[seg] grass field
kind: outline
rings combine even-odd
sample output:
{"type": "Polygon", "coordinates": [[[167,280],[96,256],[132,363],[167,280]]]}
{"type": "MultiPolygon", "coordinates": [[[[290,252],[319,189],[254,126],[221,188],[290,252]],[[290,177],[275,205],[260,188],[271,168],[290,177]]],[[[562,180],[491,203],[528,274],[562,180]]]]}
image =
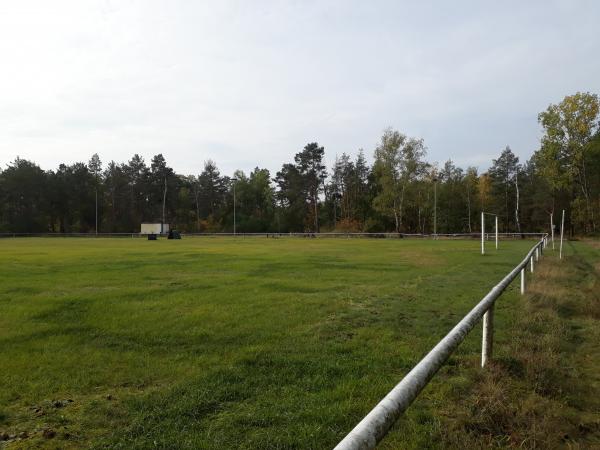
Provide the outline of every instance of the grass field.
{"type": "MultiPolygon", "coordinates": [[[[482,258],[478,241],[329,239],[199,238],[152,242],[139,239],[26,238],[0,240],[0,433],[22,436],[4,443],[10,448],[304,448],[332,448],[481,297],[523,258],[533,241],[508,241],[482,258]]],[[[449,412],[480,383],[478,363],[480,332],[478,326],[384,441],[383,448],[437,448],[448,444],[443,435],[449,412]]],[[[523,302],[515,282],[496,307],[496,340],[499,358],[510,347],[523,302]]],[[[578,257],[593,265],[600,261],[600,250],[583,243],[568,244],[567,259],[578,257]]],[[[557,264],[550,256],[541,264],[557,264]]]]}

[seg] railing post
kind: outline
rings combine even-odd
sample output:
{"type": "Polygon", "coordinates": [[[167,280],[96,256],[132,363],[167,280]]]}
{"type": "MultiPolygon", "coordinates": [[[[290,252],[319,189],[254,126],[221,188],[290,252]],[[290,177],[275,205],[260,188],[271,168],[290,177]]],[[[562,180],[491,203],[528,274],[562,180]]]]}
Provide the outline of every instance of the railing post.
{"type": "Polygon", "coordinates": [[[530,258],[530,272],[533,273],[534,271],[534,259],[533,254],[530,258]]]}
{"type": "Polygon", "coordinates": [[[521,288],[520,288],[522,296],[525,292],[525,267],[523,267],[523,268],[521,271],[521,288]]]}
{"type": "Polygon", "coordinates": [[[486,366],[487,361],[492,358],[493,344],[493,325],[494,307],[493,303],[483,316],[483,328],[482,345],[481,366],[482,368],[486,366]]]}
{"type": "Polygon", "coordinates": [[[539,259],[539,247],[536,247],[535,254],[535,260],[538,261],[539,259]]]}

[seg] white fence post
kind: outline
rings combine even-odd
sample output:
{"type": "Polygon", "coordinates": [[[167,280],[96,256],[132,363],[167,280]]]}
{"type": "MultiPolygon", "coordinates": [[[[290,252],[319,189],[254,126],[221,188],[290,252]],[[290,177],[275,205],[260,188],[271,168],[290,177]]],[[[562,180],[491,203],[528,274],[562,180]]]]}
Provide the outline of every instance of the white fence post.
{"type": "Polygon", "coordinates": [[[486,364],[488,360],[492,358],[493,344],[493,325],[494,307],[493,303],[483,316],[483,327],[482,346],[481,365],[482,369],[486,364]]]}
{"type": "Polygon", "coordinates": [[[495,219],[495,240],[496,250],[498,250],[498,217],[496,214],[495,219]]]}
{"type": "Polygon", "coordinates": [[[534,258],[533,253],[530,258],[530,272],[533,273],[534,273],[534,258]]]}
{"type": "Polygon", "coordinates": [[[481,215],[481,254],[484,255],[485,253],[485,227],[484,212],[482,212],[481,215]]]}
{"type": "Polygon", "coordinates": [[[525,293],[525,269],[524,267],[521,271],[521,285],[520,289],[522,295],[523,294],[525,293]]]}

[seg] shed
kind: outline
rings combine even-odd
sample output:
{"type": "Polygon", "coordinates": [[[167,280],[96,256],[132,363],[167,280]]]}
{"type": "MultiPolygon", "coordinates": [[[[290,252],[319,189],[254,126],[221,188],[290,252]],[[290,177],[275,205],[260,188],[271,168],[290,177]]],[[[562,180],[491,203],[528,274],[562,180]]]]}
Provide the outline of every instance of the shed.
{"type": "Polygon", "coordinates": [[[169,224],[161,223],[141,223],[141,230],[140,234],[144,235],[153,234],[167,234],[169,231],[169,224]]]}

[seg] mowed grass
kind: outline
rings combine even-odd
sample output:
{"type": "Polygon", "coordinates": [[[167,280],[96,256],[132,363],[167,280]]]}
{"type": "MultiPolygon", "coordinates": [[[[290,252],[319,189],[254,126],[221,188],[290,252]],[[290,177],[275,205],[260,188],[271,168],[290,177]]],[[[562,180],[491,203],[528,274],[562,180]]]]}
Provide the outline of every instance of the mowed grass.
{"type": "MultiPolygon", "coordinates": [[[[488,256],[479,255],[479,241],[363,239],[241,238],[190,238],[179,241],[130,239],[30,238],[0,240],[0,431],[23,436],[8,442],[8,447],[85,448],[331,448],[525,255],[534,241],[505,241],[497,252],[490,241],[488,256]]],[[[477,327],[391,433],[389,442],[408,448],[435,447],[440,430],[435,411],[450,390],[468,389],[471,380],[456,367],[462,357],[474,361],[478,358],[480,331],[477,327]]],[[[520,300],[515,282],[496,305],[496,337],[499,345],[511,338],[508,332],[520,300]]]]}

